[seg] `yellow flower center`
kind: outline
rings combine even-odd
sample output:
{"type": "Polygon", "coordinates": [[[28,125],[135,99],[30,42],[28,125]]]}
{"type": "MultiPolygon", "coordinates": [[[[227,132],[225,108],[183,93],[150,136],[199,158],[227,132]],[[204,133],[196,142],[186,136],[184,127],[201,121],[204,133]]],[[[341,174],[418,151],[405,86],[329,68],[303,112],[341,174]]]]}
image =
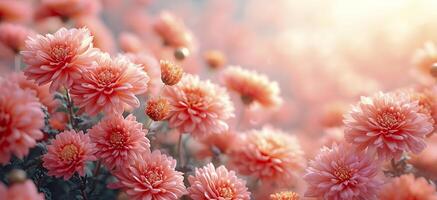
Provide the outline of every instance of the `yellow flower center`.
{"type": "Polygon", "coordinates": [[[127,137],[126,131],[127,130],[119,128],[121,129],[115,129],[109,136],[109,141],[112,146],[116,148],[121,148],[125,147],[125,145],[127,141],[128,138],[127,137]]]}
{"type": "Polygon", "coordinates": [[[50,53],[55,62],[60,62],[65,61],[65,60],[70,58],[71,57],[73,53],[69,45],[63,44],[57,44],[51,47],[53,48],[50,49],[50,53]]]}
{"type": "Polygon", "coordinates": [[[74,144],[67,144],[61,149],[60,154],[60,159],[64,161],[72,161],[77,159],[79,151],[79,148],[74,144]]]}
{"type": "Polygon", "coordinates": [[[203,91],[198,88],[186,88],[185,87],[184,92],[186,96],[187,101],[186,103],[191,107],[195,107],[202,106],[204,102],[204,97],[205,95],[203,91]]]}
{"type": "Polygon", "coordinates": [[[402,122],[406,118],[399,110],[394,108],[395,107],[390,107],[390,108],[383,110],[378,110],[378,116],[376,117],[376,121],[379,125],[385,129],[392,129],[397,127],[401,121],[402,122]]]}
{"type": "Polygon", "coordinates": [[[144,174],[145,179],[146,177],[146,182],[151,185],[159,184],[165,178],[164,173],[164,169],[163,171],[162,167],[154,166],[148,166],[144,174]]]}
{"type": "Polygon", "coordinates": [[[219,194],[218,195],[223,198],[227,200],[232,200],[235,196],[236,191],[234,187],[228,182],[222,182],[224,183],[219,183],[218,186],[217,190],[219,194]]]}
{"type": "Polygon", "coordinates": [[[341,166],[337,167],[334,171],[334,176],[336,176],[339,182],[343,182],[350,179],[351,178],[353,174],[351,170],[343,166],[341,166]]]}
{"type": "Polygon", "coordinates": [[[270,200],[297,200],[299,199],[299,195],[297,193],[289,191],[284,191],[286,192],[281,192],[270,195],[270,200]]]}
{"type": "Polygon", "coordinates": [[[102,67],[98,69],[97,73],[97,77],[98,83],[102,86],[107,86],[111,84],[116,83],[121,73],[120,70],[115,69],[110,67],[102,67]]]}

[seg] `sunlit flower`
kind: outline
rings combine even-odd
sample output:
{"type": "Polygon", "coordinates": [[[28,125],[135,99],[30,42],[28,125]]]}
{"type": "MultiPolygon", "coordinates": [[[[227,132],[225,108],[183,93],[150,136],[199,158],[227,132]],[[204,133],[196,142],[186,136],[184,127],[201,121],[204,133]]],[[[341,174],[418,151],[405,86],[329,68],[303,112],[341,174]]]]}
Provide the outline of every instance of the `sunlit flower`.
{"type": "Polygon", "coordinates": [[[305,194],[306,197],[314,197],[322,199],[327,199],[346,200],[357,199],[376,200],[378,189],[382,183],[378,177],[378,165],[371,155],[364,152],[356,152],[351,146],[346,144],[337,146],[339,145],[334,144],[331,149],[324,147],[316,157],[315,160],[311,161],[304,179],[308,184],[308,188],[305,194]]]}
{"type": "Polygon", "coordinates": [[[24,26],[16,24],[8,23],[1,23],[0,26],[0,43],[15,53],[17,53],[24,47],[26,38],[33,33],[33,32],[24,26]]]}
{"type": "Polygon", "coordinates": [[[165,11],[161,12],[158,18],[153,25],[154,31],[162,38],[164,43],[171,46],[176,48],[181,47],[188,47],[192,46],[193,38],[190,32],[186,28],[182,21],[170,13],[165,11]]]}
{"type": "Polygon", "coordinates": [[[177,84],[181,79],[183,75],[183,70],[181,66],[177,64],[167,60],[162,60],[160,61],[161,73],[161,79],[164,84],[172,86],[173,85],[177,84]]]}
{"type": "Polygon", "coordinates": [[[235,145],[235,149],[231,152],[230,157],[232,165],[239,173],[246,175],[251,175],[264,181],[269,182],[275,182],[281,184],[290,184],[296,177],[297,172],[302,171],[306,164],[299,144],[296,138],[279,130],[267,126],[259,130],[251,130],[242,137],[240,142],[235,145]]]}
{"type": "Polygon", "coordinates": [[[380,158],[384,159],[399,158],[404,151],[416,153],[420,153],[426,146],[424,139],[425,135],[429,134],[433,129],[433,125],[431,122],[430,116],[419,112],[418,101],[412,101],[408,98],[393,94],[380,92],[372,97],[362,97],[358,105],[353,108],[345,117],[345,140],[354,144],[361,150],[369,149],[370,150],[375,150],[380,158]]]}
{"type": "Polygon", "coordinates": [[[237,177],[234,171],[229,171],[223,166],[221,166],[216,169],[213,164],[210,163],[202,168],[196,168],[194,176],[189,176],[188,180],[190,184],[188,191],[190,198],[194,200],[223,200],[227,199],[232,200],[250,200],[250,193],[247,188],[244,180],[237,177]]]}
{"type": "Polygon", "coordinates": [[[426,179],[422,177],[416,178],[411,174],[406,174],[399,177],[394,178],[392,181],[383,186],[380,192],[379,196],[379,200],[411,200],[415,199],[420,200],[437,200],[437,193],[434,185],[428,183],[426,179]]]}
{"type": "Polygon", "coordinates": [[[230,100],[230,98],[225,89],[214,84],[209,81],[201,81],[198,76],[186,74],[179,83],[171,87],[166,87],[163,92],[163,97],[167,98],[171,106],[171,110],[169,114],[169,126],[173,128],[178,128],[183,133],[189,133],[196,137],[200,137],[210,133],[220,133],[228,130],[228,124],[224,121],[233,116],[234,107],[230,100]]]}
{"type": "Polygon", "coordinates": [[[107,53],[103,53],[96,59],[97,66],[87,71],[87,73],[83,74],[81,79],[76,81],[71,90],[72,97],[75,104],[84,111],[90,115],[95,115],[102,111],[109,113],[121,114],[126,109],[130,109],[139,107],[140,103],[138,99],[135,95],[144,94],[147,90],[147,85],[149,78],[147,74],[142,70],[140,66],[133,63],[123,56],[119,56],[113,59],[107,53]]]}
{"type": "Polygon", "coordinates": [[[4,80],[0,79],[0,133],[1,137],[0,142],[0,164],[5,164],[9,162],[12,154],[21,159],[29,153],[29,149],[36,145],[36,140],[43,139],[43,134],[40,129],[44,126],[44,114],[41,108],[42,106],[32,91],[20,89],[18,85],[8,80],[4,80]]]}
{"type": "Polygon", "coordinates": [[[35,94],[38,98],[40,103],[45,106],[50,114],[56,113],[55,112],[59,105],[59,102],[55,100],[54,95],[53,93],[50,93],[48,85],[38,86],[35,82],[31,80],[27,80],[23,73],[19,72],[20,73],[13,73],[8,75],[7,79],[12,82],[18,84],[21,89],[28,89],[35,93],[35,94]]]}
{"type": "Polygon", "coordinates": [[[16,183],[12,185],[8,188],[1,183],[0,184],[0,199],[9,200],[44,200],[45,198],[43,193],[39,193],[37,188],[34,183],[30,180],[28,180],[22,183],[16,183]]]}
{"type": "Polygon", "coordinates": [[[92,161],[96,159],[95,155],[95,149],[94,144],[91,143],[89,136],[81,131],[76,133],[75,131],[65,131],[57,135],[55,139],[51,141],[51,144],[47,146],[48,152],[42,157],[44,169],[45,167],[48,171],[48,175],[58,177],[63,177],[64,180],[68,180],[77,172],[81,176],[85,176],[85,168],[88,161],[92,161]]]}
{"type": "Polygon", "coordinates": [[[270,195],[270,200],[299,200],[299,195],[297,193],[289,191],[285,191],[287,192],[281,192],[275,193],[270,195]]]}
{"type": "Polygon", "coordinates": [[[258,103],[264,107],[273,107],[277,106],[281,104],[282,100],[279,95],[280,91],[279,87],[277,82],[273,82],[268,79],[267,76],[258,73],[254,71],[250,71],[236,66],[232,66],[224,69],[221,79],[225,86],[231,90],[237,93],[241,96],[242,100],[245,104],[250,104],[254,102],[258,103]]]}
{"type": "Polygon", "coordinates": [[[141,158],[141,154],[149,153],[150,146],[149,141],[146,137],[147,131],[142,128],[142,124],[136,121],[136,116],[130,115],[125,119],[121,116],[116,115],[106,117],[91,129],[88,132],[92,142],[95,144],[98,150],[95,155],[99,159],[110,169],[127,166],[130,161],[141,158]]]}
{"type": "Polygon", "coordinates": [[[69,88],[73,83],[73,81],[81,77],[85,69],[91,67],[95,57],[95,51],[92,44],[92,38],[87,29],[68,29],[62,28],[53,34],[39,35],[29,38],[26,42],[24,50],[20,53],[23,55],[23,60],[27,67],[25,70],[25,75],[30,79],[34,80],[38,85],[43,85],[51,82],[50,89],[52,92],[63,86],[69,88]]]}
{"type": "Polygon", "coordinates": [[[181,172],[175,171],[176,164],[176,160],[163,154],[159,151],[154,151],[148,154],[143,154],[143,157],[139,159],[133,160],[132,164],[121,169],[113,172],[113,175],[117,178],[119,182],[115,183],[115,186],[120,188],[133,200],[153,199],[154,200],[176,200],[186,193],[186,189],[183,182],[183,175],[181,172]]]}
{"type": "Polygon", "coordinates": [[[150,99],[147,104],[146,109],[146,113],[152,120],[156,121],[160,121],[166,119],[170,111],[170,106],[169,101],[163,98],[158,98],[156,99],[150,99]]]}

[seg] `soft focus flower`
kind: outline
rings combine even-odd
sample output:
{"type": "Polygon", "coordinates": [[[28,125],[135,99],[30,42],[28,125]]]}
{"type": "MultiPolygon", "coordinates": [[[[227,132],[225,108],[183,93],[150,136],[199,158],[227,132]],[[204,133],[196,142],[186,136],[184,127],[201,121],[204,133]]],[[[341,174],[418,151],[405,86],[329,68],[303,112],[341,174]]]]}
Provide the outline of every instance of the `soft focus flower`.
{"type": "Polygon", "coordinates": [[[393,94],[380,92],[372,97],[362,97],[360,103],[351,110],[345,117],[345,140],[354,144],[361,150],[367,149],[372,150],[376,150],[379,157],[383,159],[399,158],[404,151],[416,153],[420,153],[426,146],[424,139],[425,135],[429,134],[433,129],[433,125],[430,121],[430,115],[419,113],[418,101],[412,101],[408,98],[393,94]]]}
{"type": "Polygon", "coordinates": [[[52,16],[58,16],[63,18],[80,17],[78,16],[94,15],[98,14],[101,8],[100,1],[98,0],[42,0],[39,9],[37,13],[37,18],[40,18],[52,16]]]}
{"type": "Polygon", "coordinates": [[[95,155],[99,159],[110,169],[127,166],[131,160],[141,159],[141,154],[149,153],[150,144],[148,139],[146,138],[147,130],[143,129],[141,123],[137,122],[135,116],[130,115],[124,119],[122,116],[116,115],[106,117],[91,129],[89,131],[89,135],[98,150],[95,155]]]}
{"type": "Polygon", "coordinates": [[[190,32],[186,28],[182,21],[170,13],[165,11],[161,12],[158,18],[153,25],[154,31],[162,38],[164,43],[171,46],[175,48],[182,47],[187,47],[187,48],[191,47],[193,42],[193,38],[190,32]]]}
{"type": "Polygon", "coordinates": [[[254,102],[258,103],[264,107],[273,107],[277,106],[281,104],[282,100],[279,95],[280,91],[279,87],[277,82],[273,82],[268,79],[265,75],[262,75],[254,71],[250,71],[236,66],[230,66],[224,70],[221,78],[226,87],[233,91],[237,92],[241,96],[242,100],[245,104],[250,104],[254,102]]]}
{"type": "Polygon", "coordinates": [[[146,113],[152,120],[156,121],[160,121],[166,119],[170,111],[170,105],[167,99],[161,98],[157,98],[159,99],[150,99],[147,104],[146,109],[146,113]]]}
{"type": "Polygon", "coordinates": [[[161,79],[164,84],[171,86],[177,84],[181,79],[183,75],[183,70],[181,66],[177,64],[167,60],[162,60],[160,61],[161,73],[161,79]]]}
{"type": "Polygon", "coordinates": [[[434,131],[437,125],[437,88],[433,86],[431,87],[420,87],[410,93],[410,98],[415,101],[418,101],[419,109],[419,113],[427,114],[431,116],[431,120],[430,121],[434,126],[434,131]]]}
{"type": "Polygon", "coordinates": [[[205,51],[204,58],[209,67],[215,69],[223,67],[226,61],[226,59],[224,55],[221,51],[215,50],[211,50],[206,52],[205,51]]]}
{"type": "Polygon", "coordinates": [[[8,188],[1,183],[0,184],[0,199],[7,200],[44,200],[45,198],[43,193],[39,193],[37,188],[34,183],[30,180],[28,180],[22,183],[16,183],[11,186],[8,188]]]}
{"type": "Polygon", "coordinates": [[[1,23],[0,26],[0,43],[15,53],[17,53],[24,47],[25,43],[25,41],[29,35],[33,32],[24,26],[18,24],[6,23],[1,23]]]}
{"type": "Polygon", "coordinates": [[[275,193],[270,195],[270,200],[299,200],[299,195],[297,193],[289,191],[285,191],[287,192],[281,192],[275,193]]]}
{"type": "Polygon", "coordinates": [[[63,86],[69,88],[73,83],[73,81],[81,77],[84,72],[84,70],[90,67],[95,58],[95,50],[93,49],[92,40],[88,30],[84,28],[80,29],[68,29],[62,28],[53,34],[39,35],[29,38],[26,42],[24,50],[20,53],[23,55],[23,60],[27,67],[25,70],[25,75],[30,79],[34,80],[39,85],[43,85],[51,82],[50,89],[52,92],[63,86]]]}
{"type": "MultiPolygon", "coordinates": [[[[77,28],[82,27],[87,27],[93,37],[93,41],[94,47],[100,49],[100,50],[111,54],[111,55],[116,53],[116,42],[112,32],[102,19],[99,18],[95,16],[80,16],[82,17],[77,17],[74,19],[75,25],[77,28]]],[[[95,1],[97,0],[92,0],[95,1]]]]}
{"type": "Polygon", "coordinates": [[[119,40],[120,48],[125,52],[134,53],[138,53],[144,51],[146,48],[142,43],[141,39],[136,35],[132,33],[126,32],[122,32],[119,37],[118,40],[119,40]]]}
{"type": "Polygon", "coordinates": [[[81,79],[77,80],[71,89],[71,92],[74,103],[84,111],[90,115],[95,115],[102,111],[109,113],[121,114],[124,110],[139,107],[140,103],[138,99],[135,95],[144,94],[147,90],[147,85],[149,78],[147,74],[142,70],[140,66],[133,63],[123,56],[119,56],[113,59],[107,53],[101,53],[96,60],[97,66],[88,70],[87,73],[83,74],[81,79]]]}
{"type": "Polygon", "coordinates": [[[394,178],[391,182],[387,183],[380,191],[379,200],[437,200],[437,193],[434,185],[429,184],[426,179],[422,177],[416,178],[411,174],[406,174],[399,177],[394,178]]]}
{"type": "Polygon", "coordinates": [[[416,66],[420,72],[426,75],[430,75],[432,66],[435,63],[437,63],[437,48],[433,42],[426,42],[423,47],[423,48],[417,50],[413,58],[413,62],[416,66]]]}
{"type": "Polygon", "coordinates": [[[175,171],[176,164],[176,160],[163,154],[159,151],[154,151],[148,154],[143,154],[143,157],[139,159],[133,160],[132,164],[121,169],[113,172],[113,175],[117,178],[119,182],[115,183],[115,186],[119,187],[133,200],[153,199],[154,200],[176,200],[186,193],[186,189],[183,182],[183,175],[181,172],[175,171]]]}
{"type": "Polygon", "coordinates": [[[75,131],[65,131],[57,135],[55,139],[51,141],[51,144],[47,146],[48,151],[42,158],[43,162],[43,166],[47,169],[50,176],[61,177],[65,180],[70,179],[73,174],[77,172],[81,176],[85,176],[85,169],[87,161],[92,161],[96,159],[94,155],[96,150],[95,149],[94,144],[91,143],[89,136],[81,131],[76,133],[75,131]]]}
{"type": "Polygon", "coordinates": [[[59,105],[59,102],[54,99],[54,94],[49,92],[49,87],[48,85],[38,86],[35,82],[31,80],[27,80],[23,73],[19,72],[20,73],[13,73],[8,75],[7,79],[12,82],[18,84],[20,88],[25,90],[28,89],[35,93],[36,96],[41,104],[45,106],[50,114],[54,114],[59,105]]]}
{"type": "Polygon", "coordinates": [[[311,161],[306,173],[304,179],[308,184],[308,188],[305,194],[306,197],[314,197],[322,199],[345,200],[356,200],[360,199],[373,200],[377,200],[377,192],[381,182],[378,178],[378,168],[379,166],[372,157],[372,155],[364,152],[356,152],[349,144],[338,145],[334,144],[330,149],[324,147],[314,160],[311,161]]]}
{"type": "Polygon", "coordinates": [[[25,23],[31,20],[32,18],[33,12],[31,3],[27,1],[9,0],[1,0],[0,3],[0,17],[1,21],[10,22],[21,23],[25,23]]]}
{"type": "Polygon", "coordinates": [[[0,164],[5,164],[9,162],[12,154],[21,159],[28,154],[30,148],[34,147],[36,144],[36,140],[43,139],[43,134],[40,129],[44,127],[44,114],[41,108],[42,106],[32,91],[20,89],[18,85],[8,80],[4,80],[0,79],[0,138],[0,164]]]}
{"type": "Polygon", "coordinates": [[[201,158],[214,156],[215,153],[220,153],[227,154],[234,146],[238,142],[232,138],[236,138],[237,137],[237,133],[233,130],[229,129],[228,131],[223,132],[219,134],[209,134],[203,137],[198,141],[202,145],[197,154],[201,157],[201,158]]]}
{"type": "Polygon", "coordinates": [[[244,175],[251,175],[264,181],[269,182],[275,182],[281,184],[289,184],[294,180],[296,174],[306,166],[305,160],[299,144],[296,138],[279,130],[267,126],[259,130],[251,130],[244,135],[232,151],[230,155],[232,166],[240,173],[244,175]]]}
{"type": "Polygon", "coordinates": [[[169,115],[169,125],[170,127],[179,129],[182,133],[189,133],[196,137],[200,137],[212,133],[220,133],[228,130],[228,124],[224,121],[234,116],[233,115],[234,107],[230,100],[230,98],[225,89],[214,84],[209,81],[201,81],[198,76],[186,74],[179,83],[171,87],[164,87],[163,96],[170,102],[171,108],[169,115]]]}
{"type": "Polygon", "coordinates": [[[221,166],[216,169],[213,164],[210,163],[202,168],[196,168],[194,176],[189,176],[188,179],[190,186],[188,190],[190,198],[194,200],[223,200],[227,199],[232,200],[250,200],[250,193],[247,188],[244,180],[237,177],[234,171],[229,171],[223,166],[221,166]]]}

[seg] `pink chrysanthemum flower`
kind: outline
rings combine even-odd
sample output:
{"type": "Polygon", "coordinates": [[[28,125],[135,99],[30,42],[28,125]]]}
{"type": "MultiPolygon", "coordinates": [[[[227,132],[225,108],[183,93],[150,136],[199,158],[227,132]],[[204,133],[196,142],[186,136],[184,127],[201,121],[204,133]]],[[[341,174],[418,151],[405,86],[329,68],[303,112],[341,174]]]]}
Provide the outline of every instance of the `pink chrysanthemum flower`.
{"type": "Polygon", "coordinates": [[[8,80],[0,80],[0,160],[0,164],[4,164],[8,163],[12,153],[19,158],[22,158],[28,154],[30,148],[34,147],[36,144],[36,140],[43,139],[43,134],[40,129],[44,126],[44,114],[41,108],[42,106],[38,101],[33,92],[29,90],[21,90],[18,85],[8,80]]]}
{"type": "Polygon", "coordinates": [[[95,49],[93,49],[92,41],[93,39],[88,30],[84,28],[80,29],[68,29],[62,28],[53,34],[39,35],[29,38],[26,42],[24,50],[22,52],[24,63],[28,65],[25,71],[25,75],[30,79],[35,80],[36,83],[40,85],[46,84],[51,82],[50,89],[53,92],[63,86],[69,88],[73,83],[73,81],[81,77],[84,72],[84,70],[92,66],[92,63],[95,59],[95,49]]]}
{"type": "Polygon", "coordinates": [[[275,107],[281,104],[282,100],[279,95],[280,91],[279,87],[277,82],[273,82],[268,79],[267,76],[258,73],[254,71],[247,70],[237,66],[230,66],[225,69],[222,74],[221,77],[223,84],[229,89],[237,93],[241,96],[242,101],[246,104],[251,104],[255,102],[259,104],[264,107],[275,107]]]}
{"type": "Polygon", "coordinates": [[[429,134],[433,129],[433,125],[431,122],[430,115],[424,114],[419,112],[418,101],[413,101],[400,95],[380,92],[372,97],[362,97],[361,102],[350,111],[345,117],[345,140],[354,144],[361,150],[369,149],[370,150],[376,150],[379,158],[384,159],[399,158],[404,151],[416,153],[420,153],[426,146],[424,139],[425,135],[429,134]]]}
{"type": "Polygon", "coordinates": [[[39,193],[37,188],[34,183],[30,180],[28,180],[22,183],[16,183],[11,186],[7,189],[1,182],[0,185],[0,199],[5,200],[44,200],[45,198],[43,193],[39,193]]]}
{"type": "Polygon", "coordinates": [[[237,177],[234,171],[229,171],[223,166],[221,166],[216,169],[213,164],[210,163],[202,168],[196,168],[194,176],[189,176],[188,178],[190,185],[188,192],[191,199],[196,200],[238,200],[250,200],[250,193],[247,188],[244,180],[237,177]]]}
{"type": "Polygon", "coordinates": [[[320,154],[316,156],[315,160],[311,161],[304,179],[308,184],[308,188],[305,194],[306,197],[314,197],[322,199],[339,200],[361,200],[359,199],[373,200],[377,200],[377,189],[383,183],[379,180],[378,173],[378,164],[372,157],[372,155],[364,152],[356,152],[349,144],[339,145],[334,144],[331,149],[325,147],[321,150],[320,154]]]}
{"type": "Polygon", "coordinates": [[[150,146],[149,141],[146,137],[147,131],[142,128],[142,124],[137,122],[135,116],[130,115],[125,119],[121,116],[117,115],[113,115],[104,119],[96,125],[89,131],[89,135],[98,150],[95,155],[110,169],[122,167],[128,164],[132,160],[140,159],[141,154],[149,153],[150,146]]]}
{"type": "Polygon", "coordinates": [[[33,32],[24,26],[18,24],[6,23],[1,23],[0,26],[0,43],[9,48],[12,52],[17,53],[24,47],[26,38],[33,33],[33,32]]]}
{"type": "Polygon", "coordinates": [[[198,76],[186,74],[179,83],[171,87],[166,87],[163,92],[163,96],[168,99],[172,108],[168,116],[169,122],[169,126],[172,128],[178,128],[183,133],[189,133],[196,137],[200,137],[212,133],[220,133],[228,130],[228,124],[224,121],[234,116],[233,112],[234,108],[229,96],[225,89],[208,81],[201,81],[198,76]]]}
{"type": "Polygon", "coordinates": [[[59,102],[55,100],[54,95],[53,93],[50,93],[48,85],[38,86],[34,81],[28,80],[26,78],[22,72],[17,73],[9,74],[7,78],[10,81],[18,84],[20,88],[25,90],[28,89],[35,93],[36,97],[38,97],[40,103],[44,105],[47,109],[50,114],[56,113],[55,112],[59,105],[59,102]]]}
{"type": "Polygon", "coordinates": [[[154,151],[148,154],[143,154],[143,158],[133,160],[131,165],[119,170],[113,172],[113,175],[120,181],[113,185],[120,188],[133,200],[142,200],[146,199],[161,200],[176,200],[186,193],[186,189],[183,182],[183,175],[181,172],[175,171],[176,164],[176,160],[163,154],[159,151],[154,151]]]}
{"type": "Polygon", "coordinates": [[[187,48],[191,47],[193,42],[193,38],[190,32],[186,28],[182,21],[170,13],[165,11],[161,12],[158,18],[153,25],[154,31],[162,38],[164,43],[171,46],[176,48],[181,47],[187,47],[187,48]]]}
{"type": "Polygon", "coordinates": [[[399,177],[394,178],[391,182],[387,183],[380,191],[379,200],[437,200],[437,193],[434,185],[429,184],[425,178],[416,178],[411,174],[406,174],[399,177]]]}
{"type": "Polygon", "coordinates": [[[149,79],[148,75],[142,70],[140,66],[133,63],[123,56],[119,56],[113,59],[107,53],[102,53],[97,59],[97,66],[88,70],[87,73],[83,74],[82,78],[76,81],[71,90],[71,92],[74,103],[84,111],[90,115],[95,115],[102,111],[113,114],[121,114],[124,110],[139,107],[140,103],[138,99],[135,95],[144,94],[147,90],[147,86],[149,79]]]}
{"type": "Polygon", "coordinates": [[[281,131],[269,127],[265,127],[260,130],[252,130],[244,135],[232,151],[230,156],[232,166],[240,173],[246,175],[251,175],[264,181],[269,182],[273,182],[281,184],[290,183],[292,179],[294,179],[297,172],[301,171],[306,165],[301,148],[296,138],[281,131]]]}
{"type": "Polygon", "coordinates": [[[81,131],[76,133],[75,131],[65,131],[55,136],[57,137],[53,140],[52,139],[52,144],[47,146],[48,151],[42,158],[43,162],[43,166],[47,169],[50,176],[61,177],[65,180],[69,179],[77,172],[80,176],[84,176],[85,172],[86,162],[96,160],[95,153],[95,149],[94,144],[92,144],[88,135],[86,135],[81,131]]]}

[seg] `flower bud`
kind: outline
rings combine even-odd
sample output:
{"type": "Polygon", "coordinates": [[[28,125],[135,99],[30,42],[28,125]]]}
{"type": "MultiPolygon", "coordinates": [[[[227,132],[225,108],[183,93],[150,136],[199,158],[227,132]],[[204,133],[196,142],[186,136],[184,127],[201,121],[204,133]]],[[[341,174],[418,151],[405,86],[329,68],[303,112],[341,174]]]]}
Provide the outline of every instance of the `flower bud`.
{"type": "Polygon", "coordinates": [[[26,172],[20,169],[14,169],[8,173],[7,178],[10,183],[22,183],[26,181],[27,177],[26,172]]]}
{"type": "Polygon", "coordinates": [[[204,54],[204,58],[206,62],[212,69],[216,69],[221,67],[224,66],[225,62],[225,56],[220,51],[214,50],[210,50],[212,51],[208,51],[204,54]]]}
{"type": "Polygon", "coordinates": [[[160,121],[166,119],[170,111],[170,105],[167,99],[161,98],[157,98],[159,99],[153,99],[149,100],[145,110],[147,115],[153,120],[156,121],[160,121]]]}
{"type": "Polygon", "coordinates": [[[174,85],[178,83],[182,77],[183,73],[183,71],[182,67],[176,64],[166,60],[161,60],[160,64],[161,68],[161,79],[164,84],[169,85],[174,85]]]}
{"type": "Polygon", "coordinates": [[[174,53],[174,57],[179,60],[183,60],[187,57],[189,56],[190,52],[188,48],[182,47],[181,48],[177,48],[174,53]]]}

